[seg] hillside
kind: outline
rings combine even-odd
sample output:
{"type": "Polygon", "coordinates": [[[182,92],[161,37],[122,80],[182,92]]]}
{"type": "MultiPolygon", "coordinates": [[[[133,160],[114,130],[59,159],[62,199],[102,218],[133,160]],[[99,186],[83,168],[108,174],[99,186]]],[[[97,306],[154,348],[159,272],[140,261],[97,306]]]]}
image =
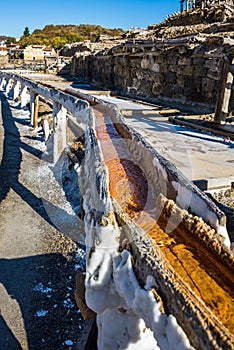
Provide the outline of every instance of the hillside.
{"type": "Polygon", "coordinates": [[[22,36],[19,43],[22,48],[26,47],[27,45],[34,44],[43,44],[52,46],[56,49],[60,49],[66,44],[70,44],[76,42],[80,42],[86,40],[90,40],[94,42],[98,39],[100,35],[104,35],[117,36],[123,33],[123,30],[119,28],[117,29],[110,29],[97,25],[82,24],[80,25],[49,25],[45,26],[42,30],[38,29],[34,30],[32,34],[28,36],[22,36]]]}

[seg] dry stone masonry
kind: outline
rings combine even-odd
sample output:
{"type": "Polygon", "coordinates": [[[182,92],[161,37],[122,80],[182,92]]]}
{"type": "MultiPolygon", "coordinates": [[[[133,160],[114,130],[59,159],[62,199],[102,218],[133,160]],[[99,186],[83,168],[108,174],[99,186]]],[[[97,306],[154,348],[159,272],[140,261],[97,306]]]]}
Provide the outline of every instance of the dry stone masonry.
{"type": "MultiPolygon", "coordinates": [[[[160,24],[150,26],[146,29],[131,31],[116,39],[111,41],[105,38],[97,43],[89,43],[85,42],[76,46],[67,47],[62,51],[63,55],[73,55],[71,73],[83,80],[90,81],[129,96],[155,102],[166,102],[175,106],[195,107],[208,111],[214,111],[221,81],[224,63],[223,56],[225,51],[232,55],[234,42],[233,17],[233,1],[219,1],[216,6],[216,2],[200,2],[196,2],[196,6],[188,11],[173,15],[160,24]]],[[[231,108],[234,106],[232,97],[231,108]]]]}

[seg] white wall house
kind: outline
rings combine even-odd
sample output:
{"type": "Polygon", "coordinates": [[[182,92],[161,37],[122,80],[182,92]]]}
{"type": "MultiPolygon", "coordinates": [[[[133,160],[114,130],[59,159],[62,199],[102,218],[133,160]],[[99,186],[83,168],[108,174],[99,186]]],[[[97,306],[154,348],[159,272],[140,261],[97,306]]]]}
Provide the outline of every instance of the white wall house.
{"type": "Polygon", "coordinates": [[[48,47],[45,45],[28,45],[24,50],[24,58],[25,62],[40,61],[44,61],[44,58],[50,56],[55,56],[57,55],[55,50],[53,49],[55,48],[48,47]]]}

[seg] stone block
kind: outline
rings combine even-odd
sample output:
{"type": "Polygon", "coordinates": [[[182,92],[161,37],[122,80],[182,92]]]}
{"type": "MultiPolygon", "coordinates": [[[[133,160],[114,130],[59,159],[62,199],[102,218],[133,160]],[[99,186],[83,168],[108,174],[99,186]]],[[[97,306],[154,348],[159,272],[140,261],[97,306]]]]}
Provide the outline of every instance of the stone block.
{"type": "Polygon", "coordinates": [[[181,75],[178,75],[177,73],[177,84],[180,86],[184,86],[185,82],[185,77],[181,75]]]}
{"type": "Polygon", "coordinates": [[[193,65],[202,66],[203,66],[206,60],[204,58],[198,57],[194,57],[192,61],[193,65]]]}
{"type": "Polygon", "coordinates": [[[164,63],[160,65],[160,72],[163,73],[167,73],[169,70],[169,65],[168,65],[164,63]]]}
{"type": "Polygon", "coordinates": [[[177,76],[175,72],[168,72],[164,74],[165,81],[169,83],[176,83],[177,77],[177,76]]]}
{"type": "Polygon", "coordinates": [[[160,72],[160,65],[158,63],[155,63],[151,64],[150,68],[152,71],[157,73],[160,72]]]}
{"type": "Polygon", "coordinates": [[[187,77],[185,80],[185,86],[184,84],[185,88],[191,87],[195,87],[196,83],[196,81],[194,77],[187,77]]]}
{"type": "Polygon", "coordinates": [[[154,82],[152,85],[152,92],[155,96],[156,95],[160,94],[162,85],[160,82],[154,82]]]}
{"type": "Polygon", "coordinates": [[[220,75],[221,75],[219,70],[215,69],[208,69],[207,73],[207,77],[208,77],[217,81],[221,80],[220,79],[220,75]]]}
{"type": "Polygon", "coordinates": [[[150,75],[150,71],[147,71],[141,70],[140,69],[136,71],[136,75],[137,79],[141,80],[152,81],[152,78],[153,80],[151,73],[150,75]]]}
{"type": "Polygon", "coordinates": [[[177,65],[178,63],[178,57],[175,52],[175,55],[171,56],[168,56],[167,59],[167,63],[171,65],[177,65]]]}
{"type": "Polygon", "coordinates": [[[174,83],[167,83],[163,85],[162,84],[161,90],[161,94],[168,97],[172,97],[173,93],[174,93],[174,89],[175,85],[174,83]]]}
{"type": "Polygon", "coordinates": [[[195,89],[194,88],[192,93],[191,97],[192,95],[192,100],[195,101],[204,103],[208,102],[206,100],[206,97],[203,95],[205,94],[200,93],[202,92],[195,89]]]}
{"type": "Polygon", "coordinates": [[[181,95],[182,97],[184,88],[185,87],[175,84],[173,90],[173,97],[177,98],[178,97],[180,98],[181,95]]]}
{"type": "Polygon", "coordinates": [[[194,90],[196,90],[200,91],[201,88],[202,78],[197,78],[193,76],[194,77],[187,77],[185,80],[185,87],[193,87],[194,90]]]}
{"type": "Polygon", "coordinates": [[[178,61],[178,65],[184,65],[185,66],[193,64],[192,63],[192,61],[190,57],[186,58],[188,57],[182,57],[184,58],[180,58],[178,61]]]}
{"type": "Polygon", "coordinates": [[[215,81],[213,79],[207,78],[203,78],[202,81],[202,90],[204,90],[206,92],[212,92],[212,94],[215,88],[215,81]]]}
{"type": "Polygon", "coordinates": [[[130,67],[136,68],[139,67],[140,64],[139,59],[135,59],[131,58],[130,61],[130,67]]]}
{"type": "Polygon", "coordinates": [[[185,66],[183,69],[183,75],[193,75],[194,71],[194,67],[192,65],[190,66],[185,66]]]}
{"type": "Polygon", "coordinates": [[[184,96],[189,97],[187,98],[192,99],[193,91],[194,91],[193,87],[189,86],[191,87],[185,87],[183,91],[184,96]]]}
{"type": "Polygon", "coordinates": [[[212,69],[218,69],[222,68],[220,66],[220,60],[218,59],[210,58],[205,61],[205,65],[203,65],[207,68],[212,69]]]}
{"type": "Polygon", "coordinates": [[[148,59],[145,58],[141,60],[141,68],[144,69],[149,69],[150,67],[150,63],[149,59],[148,59]]]}
{"type": "Polygon", "coordinates": [[[160,56],[159,54],[154,54],[153,56],[155,64],[156,63],[161,64],[165,62],[165,60],[162,54],[160,52],[160,56]]]}
{"type": "Polygon", "coordinates": [[[207,69],[203,66],[195,66],[194,69],[194,76],[199,77],[207,77],[207,69]]]}

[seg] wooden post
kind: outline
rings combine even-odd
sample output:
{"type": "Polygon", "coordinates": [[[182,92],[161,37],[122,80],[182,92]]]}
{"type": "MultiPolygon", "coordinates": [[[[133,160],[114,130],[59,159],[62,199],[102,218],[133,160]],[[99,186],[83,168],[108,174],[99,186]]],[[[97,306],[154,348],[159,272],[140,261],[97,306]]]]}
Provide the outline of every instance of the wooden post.
{"type": "Polygon", "coordinates": [[[38,125],[38,120],[39,104],[39,95],[36,95],[35,100],[34,108],[33,119],[33,126],[35,129],[38,125]]]}
{"type": "Polygon", "coordinates": [[[39,95],[37,94],[31,89],[30,92],[30,102],[31,120],[31,125],[35,128],[37,127],[38,121],[39,103],[39,95]]]}
{"type": "MultiPolygon", "coordinates": [[[[214,122],[221,124],[222,121],[226,121],[226,117],[228,116],[229,111],[228,111],[231,94],[232,90],[233,76],[231,72],[229,71],[228,67],[224,62],[222,73],[222,79],[220,85],[216,107],[214,122]]],[[[233,58],[232,63],[233,64],[234,63],[234,59],[233,58]]]]}
{"type": "Polygon", "coordinates": [[[54,163],[58,160],[63,150],[66,146],[66,120],[67,110],[60,104],[54,101],[53,104],[53,155],[53,159],[54,163]]]}

